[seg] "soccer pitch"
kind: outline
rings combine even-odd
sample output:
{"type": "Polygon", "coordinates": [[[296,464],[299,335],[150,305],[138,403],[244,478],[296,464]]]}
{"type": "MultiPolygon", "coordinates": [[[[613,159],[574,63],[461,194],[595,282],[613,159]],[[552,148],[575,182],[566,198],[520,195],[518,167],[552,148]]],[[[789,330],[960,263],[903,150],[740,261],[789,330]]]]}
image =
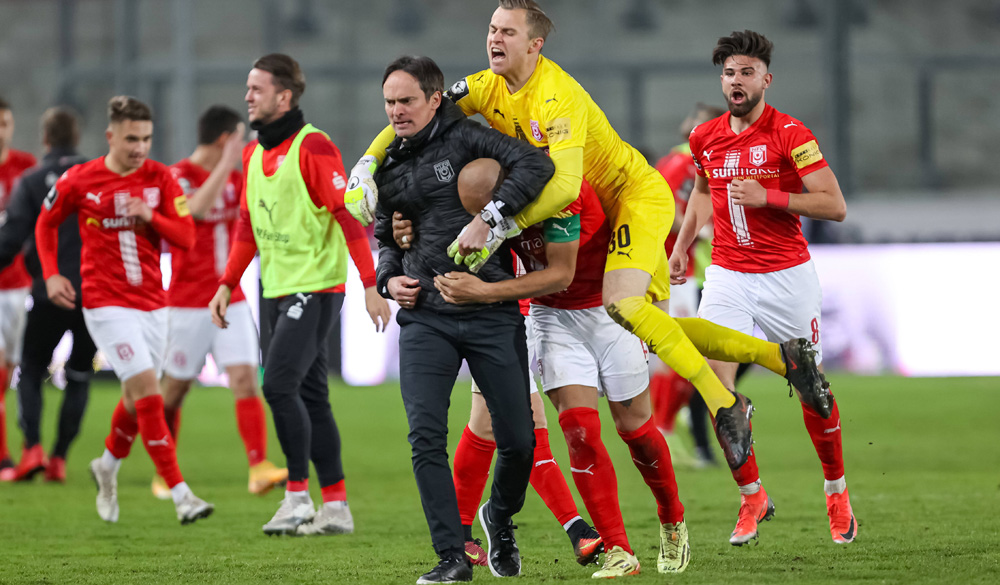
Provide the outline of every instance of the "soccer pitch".
{"type": "MultiPolygon", "coordinates": [[[[616,466],[625,525],[644,572],[627,580],[636,583],[998,583],[1000,576],[1000,430],[994,409],[1000,384],[997,378],[945,379],[831,376],[841,407],[847,479],[860,533],[853,545],[833,545],[828,529],[820,466],[803,425],[799,405],[775,376],[755,373],[740,387],[759,407],[753,419],[762,480],[777,506],[775,519],[761,526],[759,543],[738,548],[728,545],[740,498],[727,469],[678,470],[677,476],[691,537],[692,561],[685,574],[669,577],[656,573],[658,530],[654,503],[602,404],[603,437],[616,466]]],[[[255,497],[248,494],[246,460],[236,427],[231,394],[225,389],[197,389],[186,401],[180,433],[179,462],[187,480],[201,497],[216,504],[215,515],[188,527],[177,523],[171,502],[155,501],[148,490],[154,467],[138,444],[119,474],[120,523],[102,523],[94,508],[95,489],[85,466],[101,452],[118,391],[117,383],[95,383],[81,435],[69,455],[67,485],[0,483],[0,583],[213,583],[408,583],[436,564],[410,467],[406,423],[397,387],[353,388],[334,385],[330,396],[343,439],[348,496],[357,527],[354,535],[301,538],[263,536],[261,526],[276,511],[281,492],[255,497]]],[[[530,487],[524,510],[515,518],[524,571],[519,583],[587,581],[596,568],[576,565],[568,538],[530,487]]],[[[462,382],[452,395],[450,440],[454,448],[470,409],[468,386],[462,382]]],[[[43,438],[47,450],[53,439],[59,392],[47,389],[43,438]]],[[[553,451],[569,480],[565,443],[549,405],[553,451]]],[[[8,398],[11,450],[20,453],[15,400],[8,398]]],[[[280,465],[284,461],[272,430],[268,457],[280,465]]],[[[476,567],[475,581],[493,581],[488,568],[476,567]]],[[[320,501],[316,483],[311,485],[314,501],[320,501]]]]}

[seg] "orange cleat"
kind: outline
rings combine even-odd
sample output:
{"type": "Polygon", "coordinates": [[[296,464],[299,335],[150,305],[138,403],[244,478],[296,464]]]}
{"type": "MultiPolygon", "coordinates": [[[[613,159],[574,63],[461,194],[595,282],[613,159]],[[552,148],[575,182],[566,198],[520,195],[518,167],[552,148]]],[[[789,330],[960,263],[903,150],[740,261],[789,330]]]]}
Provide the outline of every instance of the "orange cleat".
{"type": "Polygon", "coordinates": [[[36,474],[45,470],[46,460],[42,445],[38,444],[23,450],[21,460],[14,470],[13,474],[10,481],[30,481],[36,474]]]}
{"type": "Polygon", "coordinates": [[[857,535],[858,527],[850,502],[848,493],[846,489],[842,494],[827,495],[826,497],[831,534],[834,543],[841,544],[851,543],[857,535]]]}
{"type": "Polygon", "coordinates": [[[288,472],[286,468],[279,468],[269,461],[265,460],[250,468],[249,476],[248,489],[251,494],[260,495],[264,495],[276,486],[282,486],[287,482],[288,472]]]}
{"type": "Polygon", "coordinates": [[[65,459],[62,457],[55,456],[50,458],[45,470],[45,480],[48,482],[52,482],[65,483],[66,477],[65,459]]]}
{"type": "Polygon", "coordinates": [[[758,537],[758,524],[763,521],[768,521],[773,517],[775,510],[775,505],[762,486],[756,494],[748,495],[742,495],[737,525],[731,535],[729,542],[735,546],[741,546],[758,537]]]}

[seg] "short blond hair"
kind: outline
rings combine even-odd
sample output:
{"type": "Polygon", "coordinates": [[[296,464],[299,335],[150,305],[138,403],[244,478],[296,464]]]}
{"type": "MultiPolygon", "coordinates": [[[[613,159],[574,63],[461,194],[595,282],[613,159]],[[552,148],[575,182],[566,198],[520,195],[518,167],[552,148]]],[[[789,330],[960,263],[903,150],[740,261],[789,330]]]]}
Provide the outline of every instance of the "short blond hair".
{"type": "Polygon", "coordinates": [[[529,28],[529,35],[533,38],[541,38],[545,40],[554,27],[552,22],[535,0],[499,0],[499,8],[507,10],[515,10],[520,9],[526,11],[526,22],[529,28]]]}

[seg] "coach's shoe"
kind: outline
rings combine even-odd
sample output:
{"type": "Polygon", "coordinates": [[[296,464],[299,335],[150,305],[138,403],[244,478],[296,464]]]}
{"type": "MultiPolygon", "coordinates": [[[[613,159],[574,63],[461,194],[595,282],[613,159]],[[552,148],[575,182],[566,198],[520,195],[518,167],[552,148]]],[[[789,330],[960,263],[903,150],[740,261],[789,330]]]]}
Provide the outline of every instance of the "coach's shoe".
{"type": "Polygon", "coordinates": [[[601,569],[592,574],[592,578],[614,578],[640,574],[640,565],[636,557],[621,547],[616,545],[607,552],[605,556],[605,562],[601,569]]]}
{"type": "Polygon", "coordinates": [[[812,343],[802,337],[781,343],[781,354],[786,366],[785,377],[788,381],[791,395],[791,388],[798,390],[802,402],[816,411],[823,419],[827,419],[831,416],[832,408],[832,396],[829,390],[830,385],[819,370],[815,362],[816,352],[812,343]]]}
{"type": "Polygon", "coordinates": [[[604,551],[603,541],[599,533],[585,521],[581,518],[572,524],[568,530],[568,534],[573,544],[573,547],[577,562],[582,566],[596,563],[600,554],[604,551]]]}
{"type": "Polygon", "coordinates": [[[47,463],[42,445],[38,444],[23,450],[21,459],[19,463],[14,469],[13,475],[10,481],[30,481],[38,472],[43,472],[47,463]]]}
{"type": "Polygon", "coordinates": [[[488,566],[486,551],[481,546],[482,542],[479,538],[465,542],[465,553],[472,565],[477,566],[488,566]]]}
{"type": "Polygon", "coordinates": [[[102,464],[100,457],[91,461],[90,470],[98,490],[96,501],[96,505],[99,516],[107,522],[116,523],[119,517],[119,509],[117,497],[117,470],[107,470],[102,464]]]}
{"type": "Polygon", "coordinates": [[[521,569],[521,561],[513,530],[517,528],[508,517],[505,522],[498,521],[493,518],[490,504],[491,500],[487,500],[480,508],[478,514],[479,519],[487,538],[488,564],[493,575],[497,577],[508,577],[519,576],[521,569]]]}
{"type": "Polygon", "coordinates": [[[758,524],[763,521],[769,521],[775,513],[775,505],[762,486],[757,493],[749,495],[741,495],[741,504],[738,516],[738,521],[729,541],[733,546],[740,546],[758,537],[758,524]]]}
{"type": "Polygon", "coordinates": [[[176,506],[177,516],[182,525],[186,525],[195,522],[196,520],[206,518],[211,515],[214,510],[214,505],[204,501],[196,496],[189,490],[176,506]]]}
{"type": "Polygon", "coordinates": [[[295,534],[303,536],[316,535],[349,534],[354,532],[354,523],[352,515],[345,501],[342,506],[332,506],[328,504],[323,504],[310,522],[304,523],[297,527],[295,534]]]}
{"type": "Polygon", "coordinates": [[[269,461],[265,460],[255,465],[250,467],[249,476],[248,489],[251,494],[260,495],[264,495],[276,486],[284,486],[287,482],[288,472],[287,468],[279,468],[269,461]]]}
{"type": "Polygon", "coordinates": [[[49,459],[45,472],[45,482],[52,482],[65,483],[66,477],[65,458],[57,456],[52,456],[49,459]]]}
{"type": "Polygon", "coordinates": [[[686,524],[683,520],[678,523],[666,523],[660,525],[660,546],[657,564],[658,573],[680,573],[684,571],[689,563],[691,554],[686,524]]]}
{"type": "Polygon", "coordinates": [[[170,489],[162,478],[158,475],[154,475],[151,484],[151,491],[154,496],[155,497],[160,500],[172,500],[172,495],[170,489]]]}
{"type": "Polygon", "coordinates": [[[738,392],[734,392],[736,403],[729,407],[719,408],[715,416],[715,431],[729,466],[735,470],[745,464],[750,454],[752,446],[752,434],[750,423],[754,408],[750,399],[738,392]]]}
{"type": "Polygon", "coordinates": [[[850,502],[846,488],[842,494],[827,495],[826,498],[832,538],[834,543],[841,544],[851,543],[857,535],[858,527],[850,502]]]}
{"type": "Polygon", "coordinates": [[[294,534],[299,526],[312,520],[316,514],[312,500],[307,492],[286,492],[286,496],[281,502],[280,507],[270,521],[261,527],[266,535],[282,534],[294,534]]]}
{"type": "Polygon", "coordinates": [[[473,580],[473,573],[472,564],[466,556],[460,553],[446,553],[441,556],[438,564],[435,568],[421,576],[416,582],[418,585],[447,583],[470,582],[473,580]]]}

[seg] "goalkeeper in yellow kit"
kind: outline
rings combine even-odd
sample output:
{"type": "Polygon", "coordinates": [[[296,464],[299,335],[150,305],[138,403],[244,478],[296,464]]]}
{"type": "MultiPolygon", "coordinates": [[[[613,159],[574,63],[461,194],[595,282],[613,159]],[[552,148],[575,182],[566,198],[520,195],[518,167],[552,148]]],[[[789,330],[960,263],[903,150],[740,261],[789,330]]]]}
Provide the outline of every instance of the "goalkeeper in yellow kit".
{"type": "MultiPolygon", "coordinates": [[[[829,417],[828,386],[814,365],[812,347],[804,340],[792,340],[783,344],[770,343],[699,319],[673,319],[666,312],[669,295],[669,269],[664,244],[674,219],[674,198],[664,179],[635,148],[623,141],[587,92],[555,63],[540,54],[552,23],[534,0],[501,0],[490,22],[487,45],[490,68],[457,81],[446,93],[467,115],[482,114],[493,128],[548,150],[557,170],[537,200],[513,217],[504,216],[505,209],[490,205],[474,218],[451,246],[448,253],[476,270],[504,239],[517,235],[521,229],[556,215],[578,196],[584,175],[598,194],[612,230],[603,285],[603,302],[611,318],[640,338],[669,366],[694,384],[716,419],[717,434],[731,468],[736,469],[746,461],[752,442],[749,420],[753,409],[749,399],[723,386],[702,357],[731,362],[755,362],[788,379],[804,400],[829,417]]],[[[352,171],[345,198],[347,208],[364,226],[372,221],[378,193],[371,175],[385,156],[385,149],[395,136],[391,126],[382,131],[352,171]]]]}

